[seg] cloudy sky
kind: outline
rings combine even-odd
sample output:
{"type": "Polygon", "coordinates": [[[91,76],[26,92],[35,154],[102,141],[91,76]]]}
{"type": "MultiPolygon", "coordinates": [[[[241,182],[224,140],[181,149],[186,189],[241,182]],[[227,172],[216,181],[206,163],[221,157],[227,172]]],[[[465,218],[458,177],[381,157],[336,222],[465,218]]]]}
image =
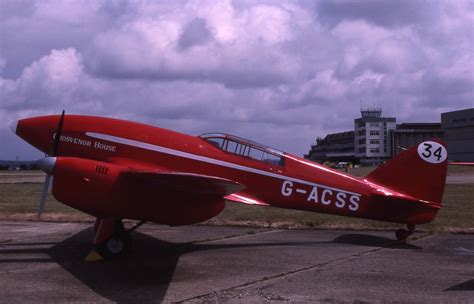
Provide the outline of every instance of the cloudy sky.
{"type": "Polygon", "coordinates": [[[439,121],[441,112],[472,107],[474,103],[474,1],[361,0],[325,1],[124,1],[77,0],[59,1],[1,0],[0,9],[0,159],[34,159],[41,155],[9,132],[8,123],[19,118],[60,112],[88,114],[129,119],[196,135],[204,132],[223,131],[252,139],[298,155],[305,154],[317,136],[353,129],[353,119],[358,117],[361,104],[382,106],[384,115],[397,117],[398,122],[439,121]]]}

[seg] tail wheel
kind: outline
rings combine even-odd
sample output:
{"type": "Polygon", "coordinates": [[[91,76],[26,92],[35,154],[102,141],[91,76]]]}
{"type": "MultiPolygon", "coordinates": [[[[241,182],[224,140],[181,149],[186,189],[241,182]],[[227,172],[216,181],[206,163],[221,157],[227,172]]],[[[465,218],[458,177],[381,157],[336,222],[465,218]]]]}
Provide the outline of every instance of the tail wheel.
{"type": "Polygon", "coordinates": [[[401,241],[403,241],[407,239],[415,230],[415,226],[413,225],[407,225],[407,229],[401,229],[403,228],[397,229],[395,234],[397,239],[401,241]]]}
{"type": "Polygon", "coordinates": [[[408,230],[401,228],[399,229],[397,229],[395,234],[397,239],[398,240],[402,241],[407,239],[410,234],[408,230]]]}

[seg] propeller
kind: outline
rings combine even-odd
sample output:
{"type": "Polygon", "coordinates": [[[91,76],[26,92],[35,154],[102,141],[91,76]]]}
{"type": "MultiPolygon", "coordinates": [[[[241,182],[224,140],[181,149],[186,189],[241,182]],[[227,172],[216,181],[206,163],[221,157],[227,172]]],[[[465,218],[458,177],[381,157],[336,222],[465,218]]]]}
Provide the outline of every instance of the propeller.
{"type": "Polygon", "coordinates": [[[56,157],[58,154],[58,150],[63,126],[65,111],[63,110],[61,115],[55,135],[50,155],[43,158],[37,161],[37,166],[43,171],[47,174],[44,181],[43,190],[41,195],[40,202],[38,210],[38,217],[39,219],[44,209],[47,194],[50,186],[51,176],[55,166],[56,161],[56,157]]]}

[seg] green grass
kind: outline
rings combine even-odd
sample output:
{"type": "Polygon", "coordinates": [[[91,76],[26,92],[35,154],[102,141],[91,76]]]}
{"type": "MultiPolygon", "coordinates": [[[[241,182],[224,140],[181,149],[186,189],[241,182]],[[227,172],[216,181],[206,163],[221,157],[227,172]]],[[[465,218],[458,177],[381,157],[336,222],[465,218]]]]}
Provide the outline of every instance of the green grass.
{"type": "MultiPolygon", "coordinates": [[[[42,192],[43,184],[39,183],[11,183],[1,184],[0,182],[0,218],[7,219],[35,219],[38,210],[40,197],[42,192]]],[[[46,220],[51,220],[70,221],[91,219],[83,213],[60,203],[56,201],[52,195],[48,193],[42,218],[46,220]]]]}
{"type": "MultiPolygon", "coordinates": [[[[207,224],[226,225],[246,225],[283,228],[307,228],[312,227],[346,229],[354,228],[359,229],[391,229],[400,227],[400,225],[375,221],[292,210],[269,207],[264,207],[244,205],[228,202],[223,212],[218,216],[208,221],[207,224]]],[[[428,231],[474,231],[474,223],[472,219],[474,214],[474,185],[447,185],[443,199],[443,204],[450,207],[442,208],[433,222],[419,227],[428,231]]],[[[36,214],[42,189],[42,184],[36,183],[23,183],[21,184],[0,184],[0,218],[9,219],[34,219],[36,214]]],[[[66,221],[89,221],[94,220],[78,211],[57,202],[52,196],[48,195],[43,220],[66,221]]]]}
{"type": "MultiPolygon", "coordinates": [[[[284,228],[301,227],[344,228],[390,229],[400,227],[400,225],[375,221],[292,210],[275,208],[244,205],[228,202],[223,212],[218,216],[208,221],[207,224],[228,225],[253,225],[284,228]]],[[[21,183],[26,179],[30,180],[33,174],[33,181],[44,179],[41,172],[13,172],[2,175],[0,179],[0,218],[7,219],[35,219],[43,184],[37,182],[21,183]]],[[[422,229],[430,231],[469,231],[474,232],[474,184],[456,185],[447,184],[442,203],[447,206],[441,209],[433,222],[422,226],[422,229]]],[[[65,221],[90,221],[94,219],[81,212],[57,202],[52,195],[48,194],[42,220],[65,221]]],[[[458,166],[448,166],[448,174],[457,175],[474,174],[474,167],[458,166]]],[[[358,176],[364,176],[372,171],[374,167],[349,168],[349,173],[358,176]]]]}

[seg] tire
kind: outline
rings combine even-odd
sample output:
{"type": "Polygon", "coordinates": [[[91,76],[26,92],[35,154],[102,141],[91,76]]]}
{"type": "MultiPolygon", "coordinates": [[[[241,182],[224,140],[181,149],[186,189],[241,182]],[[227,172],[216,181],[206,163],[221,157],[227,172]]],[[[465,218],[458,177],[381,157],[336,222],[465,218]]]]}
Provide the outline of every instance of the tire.
{"type": "Polygon", "coordinates": [[[106,259],[111,259],[122,256],[126,255],[130,252],[131,248],[131,241],[129,236],[125,234],[120,235],[115,235],[109,239],[103,242],[96,248],[99,253],[106,259]]]}
{"type": "Polygon", "coordinates": [[[401,229],[397,229],[395,234],[397,239],[398,240],[403,241],[407,239],[410,234],[408,230],[400,228],[401,229]]]}
{"type": "Polygon", "coordinates": [[[125,243],[123,239],[114,237],[112,238],[111,238],[105,242],[105,246],[108,254],[112,255],[113,256],[119,255],[123,252],[124,252],[126,244],[125,243]]]}

